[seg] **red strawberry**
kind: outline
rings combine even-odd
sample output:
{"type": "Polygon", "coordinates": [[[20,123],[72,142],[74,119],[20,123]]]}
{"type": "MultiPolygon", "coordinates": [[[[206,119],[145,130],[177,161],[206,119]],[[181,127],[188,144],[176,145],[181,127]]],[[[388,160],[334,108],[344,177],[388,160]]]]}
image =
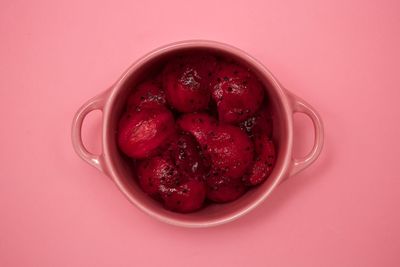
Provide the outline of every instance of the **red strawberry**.
{"type": "Polygon", "coordinates": [[[164,158],[165,157],[171,158],[175,163],[180,173],[184,176],[190,179],[194,179],[201,180],[203,179],[207,171],[204,161],[197,143],[195,139],[191,136],[187,134],[180,134],[175,137],[170,144],[167,150],[163,154],[164,158]]]}
{"type": "Polygon", "coordinates": [[[214,57],[206,55],[198,56],[192,55],[189,57],[185,57],[177,58],[169,63],[165,68],[163,72],[163,82],[166,92],[166,97],[168,102],[172,107],[181,112],[192,112],[207,109],[210,98],[210,93],[208,87],[211,75],[214,70],[216,65],[216,61],[214,57]]]}
{"type": "Polygon", "coordinates": [[[249,136],[253,138],[264,135],[272,139],[273,123],[272,118],[272,114],[269,108],[267,107],[262,107],[255,115],[240,123],[240,128],[241,126],[242,130],[246,131],[249,136]]]}
{"type": "Polygon", "coordinates": [[[138,108],[153,107],[159,105],[165,105],[166,102],[165,97],[165,92],[161,88],[159,84],[155,81],[148,80],[139,84],[135,89],[129,96],[127,102],[128,108],[138,108]]]}
{"type": "Polygon", "coordinates": [[[174,119],[172,113],[166,108],[162,106],[155,108],[146,108],[139,110],[130,111],[124,114],[120,121],[118,131],[118,144],[120,149],[127,155],[136,159],[142,159],[156,154],[161,145],[165,144],[170,137],[175,133],[174,119]]]}
{"type": "Polygon", "coordinates": [[[258,80],[249,70],[235,64],[221,64],[217,70],[215,77],[211,83],[212,96],[217,105],[220,122],[237,123],[245,120],[254,114],[262,104],[264,95],[264,88],[258,80]]]}
{"type": "Polygon", "coordinates": [[[219,171],[224,176],[232,178],[240,178],[245,173],[253,158],[253,145],[248,136],[237,127],[229,125],[219,125],[214,131],[209,134],[205,147],[204,146],[205,152],[210,158],[214,170],[219,171]]]}
{"type": "Polygon", "coordinates": [[[144,192],[154,197],[158,195],[161,189],[160,187],[163,186],[167,188],[176,187],[182,182],[179,176],[178,170],[173,164],[171,160],[158,157],[154,157],[138,162],[136,170],[139,183],[144,192]]]}
{"type": "Polygon", "coordinates": [[[274,145],[272,141],[266,136],[259,136],[255,141],[256,155],[256,159],[253,166],[249,169],[248,173],[244,177],[244,182],[249,185],[256,185],[261,183],[267,179],[271,173],[273,169],[274,163],[275,165],[276,155],[274,145]]]}
{"type": "Polygon", "coordinates": [[[244,185],[239,181],[235,179],[231,179],[223,176],[220,176],[218,172],[209,177],[206,182],[207,186],[207,198],[213,201],[218,203],[222,203],[229,202],[235,200],[245,193],[246,189],[244,185]]]}
{"type": "Polygon", "coordinates": [[[206,189],[204,183],[200,181],[196,180],[190,180],[186,182],[177,187],[165,190],[161,195],[164,201],[165,207],[170,210],[178,212],[185,213],[192,212],[201,208],[203,204],[206,194],[206,189]]]}
{"type": "Polygon", "coordinates": [[[178,119],[177,123],[180,128],[181,129],[193,135],[196,139],[200,145],[204,145],[206,141],[207,136],[210,132],[214,130],[217,125],[216,119],[205,113],[192,113],[190,114],[185,114],[178,119]]]}

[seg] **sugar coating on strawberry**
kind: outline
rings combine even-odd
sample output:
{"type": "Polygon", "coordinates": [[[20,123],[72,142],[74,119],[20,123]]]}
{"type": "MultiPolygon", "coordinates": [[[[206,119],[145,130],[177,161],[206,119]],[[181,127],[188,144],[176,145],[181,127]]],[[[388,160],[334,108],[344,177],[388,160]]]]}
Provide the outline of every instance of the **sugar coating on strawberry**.
{"type": "Polygon", "coordinates": [[[181,133],[176,135],[174,139],[171,140],[170,144],[167,149],[163,153],[163,157],[171,158],[174,163],[181,174],[189,179],[203,180],[208,170],[208,169],[204,162],[204,159],[201,153],[199,146],[194,137],[188,134],[181,133]]]}
{"type": "Polygon", "coordinates": [[[206,179],[207,189],[207,198],[212,201],[218,203],[224,203],[229,202],[235,200],[245,193],[246,189],[244,185],[240,181],[223,176],[220,176],[218,172],[206,179]]]}
{"type": "Polygon", "coordinates": [[[216,128],[217,124],[217,120],[206,113],[190,113],[182,115],[177,121],[179,128],[191,134],[196,138],[197,142],[201,145],[205,144],[208,134],[216,128]]]}
{"type": "Polygon", "coordinates": [[[163,72],[163,83],[166,93],[166,97],[169,104],[178,111],[183,112],[193,112],[203,110],[207,108],[210,100],[209,82],[216,65],[216,60],[213,56],[207,55],[189,55],[187,56],[179,57],[167,64],[163,72]]]}
{"type": "Polygon", "coordinates": [[[138,110],[132,110],[125,113],[120,121],[118,129],[118,143],[119,147],[126,155],[135,159],[141,159],[155,155],[160,147],[167,142],[167,141],[175,132],[175,122],[172,113],[165,107],[160,106],[156,108],[145,108],[138,110]]]}
{"type": "Polygon", "coordinates": [[[212,97],[217,105],[220,122],[235,123],[243,121],[255,114],[263,102],[264,90],[261,84],[255,76],[247,69],[234,63],[223,63],[218,66],[215,76],[212,81],[211,84],[212,97]]]}
{"type": "Polygon", "coordinates": [[[162,186],[168,188],[177,187],[182,181],[179,175],[179,173],[176,167],[171,160],[157,156],[155,157],[138,162],[136,169],[137,177],[140,185],[144,192],[154,197],[156,197],[160,192],[162,186]]]}
{"type": "Polygon", "coordinates": [[[263,182],[268,178],[272,171],[275,163],[276,158],[276,154],[274,145],[272,141],[266,136],[261,136],[256,139],[255,138],[256,157],[254,163],[251,167],[248,172],[243,178],[245,184],[250,185],[257,185],[263,182]]]}
{"type": "Polygon", "coordinates": [[[220,172],[223,175],[232,178],[239,178],[244,174],[251,163],[253,158],[253,153],[254,149],[251,141],[247,135],[237,127],[230,125],[219,125],[216,129],[209,134],[207,140],[206,144],[203,148],[205,152],[210,158],[213,169],[220,172]]]}
{"type": "Polygon", "coordinates": [[[161,88],[160,84],[154,80],[148,80],[143,82],[136,86],[132,93],[128,97],[127,104],[129,108],[139,108],[152,107],[160,105],[166,105],[165,92],[161,88]]]}
{"type": "Polygon", "coordinates": [[[240,123],[240,128],[246,132],[251,138],[253,138],[264,135],[270,138],[272,138],[273,130],[273,124],[272,113],[269,107],[262,107],[255,115],[240,123]]]}
{"type": "Polygon", "coordinates": [[[206,193],[206,187],[202,181],[194,180],[188,180],[179,186],[175,188],[166,189],[161,195],[164,202],[165,207],[170,210],[183,213],[187,213],[195,211],[201,208],[205,199],[206,193]]]}

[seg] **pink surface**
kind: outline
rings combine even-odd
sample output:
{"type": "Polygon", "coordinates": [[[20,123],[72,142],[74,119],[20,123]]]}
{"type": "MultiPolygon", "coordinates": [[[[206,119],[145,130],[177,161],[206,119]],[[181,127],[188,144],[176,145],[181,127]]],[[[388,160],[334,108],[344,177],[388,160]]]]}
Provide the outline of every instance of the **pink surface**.
{"type": "MultiPolygon", "coordinates": [[[[398,1],[201,1],[200,5],[187,1],[112,1],[100,3],[96,1],[18,1],[2,0],[0,4],[0,116],[3,125],[0,134],[0,266],[160,266],[222,266],[396,266],[400,265],[400,214],[399,143],[400,126],[399,119],[400,5],[398,1]],[[245,50],[263,62],[289,90],[305,99],[319,111],[325,122],[326,143],[320,159],[308,169],[281,185],[262,206],[239,220],[219,227],[207,229],[185,229],[167,225],[150,218],[129,203],[106,176],[84,162],[75,155],[70,140],[70,126],[73,114],[81,104],[113,83],[132,61],[154,48],[173,41],[195,38],[211,39],[229,43],[245,50]]],[[[296,154],[306,153],[311,143],[310,122],[297,115],[296,154]]],[[[100,114],[92,114],[84,130],[90,150],[99,152],[100,114]]]]}

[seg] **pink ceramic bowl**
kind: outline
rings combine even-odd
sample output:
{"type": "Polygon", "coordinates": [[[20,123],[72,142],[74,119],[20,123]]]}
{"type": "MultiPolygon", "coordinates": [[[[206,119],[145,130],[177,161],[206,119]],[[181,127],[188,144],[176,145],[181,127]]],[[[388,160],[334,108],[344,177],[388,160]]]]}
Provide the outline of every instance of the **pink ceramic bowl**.
{"type": "Polygon", "coordinates": [[[191,227],[207,227],[222,224],[237,219],[253,209],[266,199],[271,192],[287,177],[294,175],[307,167],[317,159],[323,146],[323,125],[320,117],[314,109],[303,100],[283,88],[271,73],[259,62],[244,52],[229,45],[211,41],[201,41],[195,40],[175,43],[156,49],[135,62],[117,81],[112,87],[86,102],[77,112],[73,120],[72,131],[72,141],[74,149],[81,158],[111,178],[125,196],[140,209],[150,215],[164,222],[180,226],[191,227]],[[147,196],[139,187],[125,159],[118,150],[116,140],[116,127],[128,94],[135,84],[156,66],[160,66],[167,58],[176,53],[189,50],[194,51],[209,51],[225,55],[252,69],[264,84],[270,98],[274,115],[274,131],[273,136],[277,149],[277,160],[273,171],[269,178],[261,185],[249,191],[242,197],[231,203],[210,205],[199,211],[188,214],[175,213],[164,209],[161,204],[147,196]],[[313,123],[315,136],[314,145],[309,154],[303,158],[297,159],[292,157],[293,135],[293,114],[297,112],[301,112],[310,117],[313,123]],[[95,155],[87,151],[82,141],[81,132],[82,124],[85,116],[93,110],[99,110],[103,111],[102,134],[102,155],[95,155]]]}

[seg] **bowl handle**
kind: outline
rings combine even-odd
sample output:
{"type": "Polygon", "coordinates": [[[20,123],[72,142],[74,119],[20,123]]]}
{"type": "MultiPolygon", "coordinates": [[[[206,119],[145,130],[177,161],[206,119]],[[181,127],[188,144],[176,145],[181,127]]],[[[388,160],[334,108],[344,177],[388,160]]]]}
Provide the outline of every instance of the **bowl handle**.
{"type": "Polygon", "coordinates": [[[323,146],[324,140],[324,132],[322,120],[318,113],[316,112],[314,108],[301,98],[286,90],[288,97],[290,101],[293,113],[303,113],[309,117],[312,121],[314,128],[314,144],[310,152],[305,156],[301,158],[292,158],[292,165],[290,173],[290,176],[294,175],[306,168],[316,160],[320,154],[323,146]]]}
{"type": "Polygon", "coordinates": [[[75,151],[82,159],[102,172],[106,174],[106,170],[104,162],[103,153],[99,155],[93,154],[87,150],[83,143],[81,132],[83,122],[86,116],[91,112],[95,110],[99,110],[103,112],[104,106],[109,95],[110,90],[106,90],[106,91],[92,98],[82,105],[76,113],[73,119],[71,135],[73,147],[75,151]]]}

